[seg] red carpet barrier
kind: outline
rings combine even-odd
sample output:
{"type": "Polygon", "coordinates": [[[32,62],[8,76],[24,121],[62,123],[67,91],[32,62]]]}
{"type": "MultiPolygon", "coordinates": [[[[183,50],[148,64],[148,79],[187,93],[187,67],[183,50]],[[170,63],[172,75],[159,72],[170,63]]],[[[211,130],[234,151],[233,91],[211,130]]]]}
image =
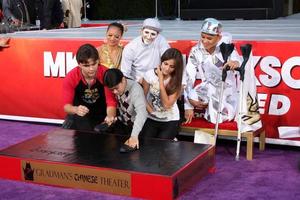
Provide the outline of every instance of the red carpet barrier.
{"type": "MultiPolygon", "coordinates": [[[[9,47],[0,51],[0,61],[1,71],[0,78],[2,82],[0,93],[1,97],[0,102],[0,118],[37,121],[60,122],[64,117],[62,101],[62,81],[68,71],[76,66],[75,53],[78,47],[85,43],[91,43],[98,47],[103,41],[75,39],[12,39],[9,47]]],[[[255,71],[257,79],[258,99],[262,116],[263,122],[266,128],[267,137],[276,139],[280,138],[278,131],[278,127],[282,126],[295,127],[299,127],[298,113],[300,109],[300,105],[297,101],[299,95],[300,83],[300,42],[274,41],[236,41],[237,48],[242,44],[250,42],[253,46],[253,54],[256,60],[256,64],[255,71]]],[[[197,41],[181,40],[179,41],[170,41],[171,46],[180,49],[186,56],[192,47],[197,41]]]]}

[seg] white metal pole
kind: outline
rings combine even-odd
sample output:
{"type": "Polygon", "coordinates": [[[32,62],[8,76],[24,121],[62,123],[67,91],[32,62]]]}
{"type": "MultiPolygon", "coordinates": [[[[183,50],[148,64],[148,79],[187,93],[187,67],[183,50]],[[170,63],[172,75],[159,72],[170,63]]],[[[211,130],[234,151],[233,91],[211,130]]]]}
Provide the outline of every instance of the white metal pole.
{"type": "Polygon", "coordinates": [[[181,20],[180,5],[181,7],[180,3],[180,0],[178,0],[177,7],[178,5],[178,14],[176,20],[179,20],[177,21],[181,20]]]}
{"type": "MultiPolygon", "coordinates": [[[[221,113],[222,107],[222,103],[224,91],[225,84],[225,80],[223,81],[222,79],[221,85],[221,89],[219,97],[218,106],[217,117],[215,126],[214,135],[214,144],[212,145],[216,145],[217,138],[219,129],[219,122],[222,112],[221,113]]],[[[224,72],[227,73],[227,71],[224,72]]]]}
{"type": "Polygon", "coordinates": [[[86,11],[87,9],[87,5],[86,0],[84,0],[84,18],[81,20],[85,21],[89,21],[88,20],[86,13],[88,13],[86,11]]]}
{"type": "Polygon", "coordinates": [[[157,20],[158,16],[158,2],[159,1],[155,0],[155,17],[157,20]]]}
{"type": "Polygon", "coordinates": [[[292,15],[293,13],[293,2],[294,4],[293,0],[288,0],[288,15],[292,15]]]}
{"type": "Polygon", "coordinates": [[[238,161],[239,159],[240,150],[241,138],[241,132],[242,116],[243,106],[242,102],[243,98],[243,80],[241,80],[240,84],[239,99],[238,116],[238,127],[237,142],[236,155],[235,160],[238,161]]]}

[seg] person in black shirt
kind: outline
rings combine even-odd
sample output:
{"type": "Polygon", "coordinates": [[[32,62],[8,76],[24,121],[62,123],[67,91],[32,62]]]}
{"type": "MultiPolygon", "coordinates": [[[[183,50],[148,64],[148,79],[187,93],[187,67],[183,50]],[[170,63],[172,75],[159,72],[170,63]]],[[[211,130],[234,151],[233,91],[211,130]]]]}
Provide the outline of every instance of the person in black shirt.
{"type": "Polygon", "coordinates": [[[22,0],[3,0],[2,4],[3,10],[4,20],[10,24],[14,25],[15,26],[20,26],[30,24],[31,20],[30,19],[30,12],[28,8],[29,2],[30,1],[22,0]]]}
{"type": "Polygon", "coordinates": [[[37,15],[40,21],[40,28],[42,29],[46,29],[63,28],[63,11],[62,6],[60,0],[36,0],[36,4],[37,15]]]}

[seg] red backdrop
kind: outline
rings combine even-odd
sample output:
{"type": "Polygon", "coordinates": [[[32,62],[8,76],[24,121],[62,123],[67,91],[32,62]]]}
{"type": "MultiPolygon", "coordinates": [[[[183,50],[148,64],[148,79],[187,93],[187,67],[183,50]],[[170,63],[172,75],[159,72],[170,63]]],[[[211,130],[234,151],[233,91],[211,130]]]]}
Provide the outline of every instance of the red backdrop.
{"type": "MultiPolygon", "coordinates": [[[[98,47],[103,41],[75,39],[21,39],[15,38],[10,41],[10,47],[1,50],[0,55],[0,63],[1,69],[0,80],[2,81],[0,89],[0,115],[4,118],[7,116],[21,116],[37,118],[58,119],[63,119],[64,115],[62,101],[62,79],[69,70],[76,65],[75,58],[75,53],[79,46],[85,43],[90,43],[98,47]]],[[[288,126],[299,127],[300,123],[296,113],[300,111],[300,104],[297,103],[300,86],[300,42],[252,41],[238,41],[235,43],[237,47],[244,43],[251,43],[253,46],[253,54],[257,62],[255,70],[258,82],[258,93],[260,108],[264,125],[266,126],[267,137],[272,138],[279,138],[277,127],[282,126],[288,126]]],[[[170,41],[171,46],[180,49],[182,53],[187,55],[192,46],[196,44],[196,41],[180,40],[180,41],[170,41]]]]}

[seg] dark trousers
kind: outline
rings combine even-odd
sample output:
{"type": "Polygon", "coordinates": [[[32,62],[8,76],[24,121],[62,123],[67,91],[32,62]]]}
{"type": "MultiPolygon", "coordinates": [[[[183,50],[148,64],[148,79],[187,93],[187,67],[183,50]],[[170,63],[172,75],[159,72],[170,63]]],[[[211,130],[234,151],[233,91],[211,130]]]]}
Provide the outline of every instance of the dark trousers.
{"type": "Polygon", "coordinates": [[[145,123],[141,132],[140,137],[141,138],[148,138],[146,137],[165,139],[174,139],[178,133],[179,131],[179,120],[174,121],[162,122],[156,121],[148,118],[145,123]]]}
{"type": "Polygon", "coordinates": [[[70,129],[86,131],[94,131],[94,127],[98,124],[102,123],[104,121],[105,117],[106,116],[100,116],[100,117],[96,119],[89,117],[85,116],[83,117],[76,115],[67,115],[64,122],[62,126],[63,128],[70,129]]]}

